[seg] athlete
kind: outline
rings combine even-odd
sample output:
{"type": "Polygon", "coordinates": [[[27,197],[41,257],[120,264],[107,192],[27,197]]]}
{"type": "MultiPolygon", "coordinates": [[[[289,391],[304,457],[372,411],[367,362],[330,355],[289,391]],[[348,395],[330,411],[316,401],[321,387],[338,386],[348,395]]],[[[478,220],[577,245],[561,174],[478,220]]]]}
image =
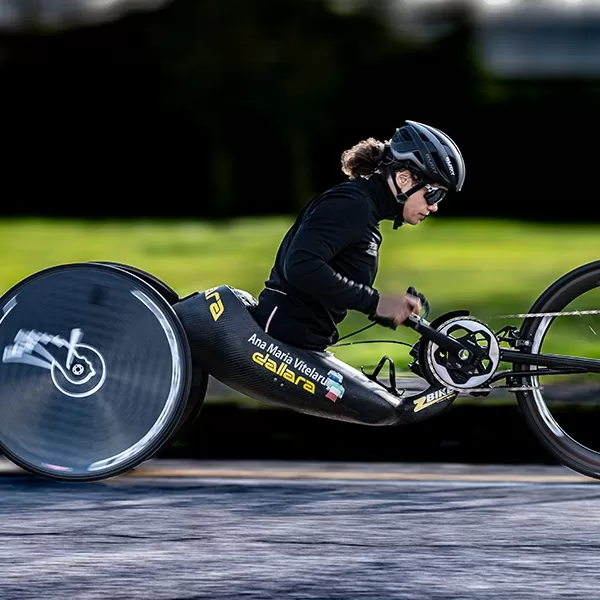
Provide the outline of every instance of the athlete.
{"type": "Polygon", "coordinates": [[[416,225],[438,210],[439,203],[447,193],[461,191],[465,178],[465,164],[460,150],[450,137],[434,127],[413,121],[406,121],[405,125],[397,129],[391,140],[384,143],[369,137],[341,154],[341,169],[348,179],[318,195],[301,211],[281,242],[270,275],[258,297],[255,318],[266,333],[287,344],[311,350],[324,350],[340,338],[337,327],[351,309],[364,313],[370,319],[394,328],[405,322],[410,315],[421,313],[420,299],[408,293],[395,297],[380,296],[374,284],[378,268],[378,255],[381,242],[380,222],[384,220],[394,220],[394,230],[405,224],[416,225]]]}

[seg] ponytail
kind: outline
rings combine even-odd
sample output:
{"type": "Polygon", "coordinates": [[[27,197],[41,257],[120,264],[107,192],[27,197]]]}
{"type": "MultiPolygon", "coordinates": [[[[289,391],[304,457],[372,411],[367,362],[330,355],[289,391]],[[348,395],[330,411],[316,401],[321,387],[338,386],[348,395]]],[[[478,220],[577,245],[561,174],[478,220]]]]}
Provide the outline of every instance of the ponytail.
{"type": "Polygon", "coordinates": [[[378,171],[384,160],[388,151],[388,145],[371,137],[365,140],[360,141],[350,149],[344,151],[341,156],[341,169],[352,181],[361,178],[368,178],[378,171]]]}

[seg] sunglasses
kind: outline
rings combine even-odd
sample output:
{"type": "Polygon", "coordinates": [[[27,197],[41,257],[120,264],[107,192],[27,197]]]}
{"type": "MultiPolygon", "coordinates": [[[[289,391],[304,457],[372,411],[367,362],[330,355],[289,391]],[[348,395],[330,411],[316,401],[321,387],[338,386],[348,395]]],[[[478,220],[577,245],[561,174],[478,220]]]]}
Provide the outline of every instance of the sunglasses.
{"type": "Polygon", "coordinates": [[[443,188],[437,187],[430,184],[425,184],[424,186],[425,192],[424,196],[426,201],[428,205],[433,205],[438,203],[446,196],[447,190],[443,188]]]}

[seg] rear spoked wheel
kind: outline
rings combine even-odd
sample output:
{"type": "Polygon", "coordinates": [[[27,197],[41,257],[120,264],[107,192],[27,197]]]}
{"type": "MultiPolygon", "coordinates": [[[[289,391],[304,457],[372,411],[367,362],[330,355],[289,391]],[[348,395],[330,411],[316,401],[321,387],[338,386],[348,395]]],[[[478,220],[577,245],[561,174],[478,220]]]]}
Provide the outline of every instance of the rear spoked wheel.
{"type": "Polygon", "coordinates": [[[0,449],[14,463],[32,473],[53,479],[87,481],[109,478],[124,473],[156,454],[174,432],[182,419],[190,391],[192,367],[189,347],[184,329],[168,301],[151,285],[136,275],[111,265],[83,263],[48,268],[27,278],[8,291],[0,301],[0,449]]]}
{"type": "MultiPolygon", "coordinates": [[[[600,422],[600,374],[574,371],[559,375],[543,375],[543,368],[516,364],[512,366],[516,371],[539,370],[541,375],[523,377],[519,382],[531,390],[516,392],[516,396],[527,423],[546,449],[559,461],[576,472],[600,480],[600,438],[597,433],[600,422]]],[[[534,354],[553,354],[600,359],[600,313],[600,280],[600,260],[582,266],[564,275],[545,291],[530,309],[529,313],[546,313],[545,316],[524,318],[519,336],[529,344],[529,351],[534,354]]]]}

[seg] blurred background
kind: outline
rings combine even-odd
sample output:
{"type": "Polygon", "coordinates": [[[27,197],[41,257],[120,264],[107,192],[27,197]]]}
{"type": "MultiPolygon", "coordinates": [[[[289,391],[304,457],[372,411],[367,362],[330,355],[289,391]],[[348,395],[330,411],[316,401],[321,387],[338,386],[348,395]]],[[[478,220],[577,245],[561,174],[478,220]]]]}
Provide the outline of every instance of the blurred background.
{"type": "MultiPolygon", "coordinates": [[[[434,220],[395,232],[385,223],[378,288],[386,292],[414,285],[429,297],[435,314],[463,307],[490,323],[504,313],[525,312],[544,289],[564,272],[599,257],[597,192],[600,79],[600,2],[596,0],[191,0],[0,0],[0,138],[2,142],[0,224],[0,285],[3,290],[43,267],[82,260],[111,260],[135,265],[162,278],[182,295],[224,283],[258,294],[269,271],[279,242],[297,212],[315,193],[341,180],[340,153],[369,135],[386,141],[406,118],[424,122],[446,131],[462,149],[468,167],[464,192],[446,200],[434,220]]],[[[357,366],[373,364],[390,349],[374,344],[339,349],[338,357],[357,366]]],[[[469,428],[469,452],[494,445],[487,427],[469,428]]],[[[420,445],[428,427],[444,430],[443,419],[415,428],[408,437],[420,445]]],[[[352,315],[341,329],[343,335],[365,324],[360,315],[352,315]]],[[[226,402],[215,393],[206,402],[221,411],[226,402]]],[[[408,353],[398,350],[398,369],[406,368],[408,353]]],[[[329,436],[337,424],[311,422],[307,427],[326,427],[329,436]]],[[[270,427],[266,424],[261,439],[267,452],[270,427]]],[[[459,442],[437,440],[437,450],[459,442]]],[[[197,452],[215,449],[215,437],[197,452]]]]}
{"type": "Polygon", "coordinates": [[[468,179],[463,195],[445,209],[445,216],[487,216],[523,219],[588,221],[600,217],[600,207],[588,194],[596,171],[600,61],[600,4],[595,0],[472,0],[464,3],[439,0],[0,0],[0,74],[2,122],[4,214],[92,217],[229,217],[294,213],[311,194],[340,179],[339,152],[368,135],[388,139],[406,117],[434,124],[455,136],[468,162],[468,179]]]}

